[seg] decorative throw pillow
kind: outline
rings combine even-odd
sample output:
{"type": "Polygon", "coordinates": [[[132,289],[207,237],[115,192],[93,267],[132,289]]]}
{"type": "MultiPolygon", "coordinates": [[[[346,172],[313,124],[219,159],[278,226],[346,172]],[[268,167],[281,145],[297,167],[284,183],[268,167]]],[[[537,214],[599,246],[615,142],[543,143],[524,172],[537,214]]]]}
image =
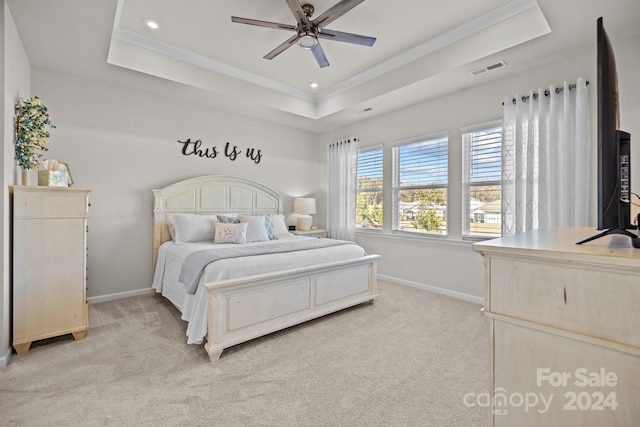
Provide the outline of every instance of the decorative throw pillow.
{"type": "Polygon", "coordinates": [[[218,244],[225,243],[229,243],[242,244],[246,243],[246,235],[248,223],[224,223],[218,222],[215,226],[215,232],[214,243],[218,244]]]}
{"type": "Polygon", "coordinates": [[[239,215],[240,223],[248,223],[246,234],[246,243],[254,242],[258,242],[270,240],[265,227],[265,216],[249,216],[239,215]]]}
{"type": "Polygon", "coordinates": [[[240,221],[237,215],[233,214],[230,214],[226,215],[217,215],[218,221],[221,223],[239,223],[240,221]]]}
{"type": "Polygon", "coordinates": [[[275,227],[273,221],[272,215],[265,215],[265,229],[266,229],[269,240],[273,240],[276,239],[275,231],[275,227]]]}
{"type": "Polygon", "coordinates": [[[213,240],[214,236],[214,229],[215,225],[218,221],[217,216],[213,215],[179,214],[175,214],[169,219],[174,229],[174,242],[177,244],[182,244],[190,242],[213,240]]]}

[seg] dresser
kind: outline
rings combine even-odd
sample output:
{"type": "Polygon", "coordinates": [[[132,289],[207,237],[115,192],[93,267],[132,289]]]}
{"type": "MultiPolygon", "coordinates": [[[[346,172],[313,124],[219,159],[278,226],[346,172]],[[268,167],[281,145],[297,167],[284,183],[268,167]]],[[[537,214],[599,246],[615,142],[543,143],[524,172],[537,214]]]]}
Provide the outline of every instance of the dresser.
{"type": "Polygon", "coordinates": [[[35,186],[16,186],[11,188],[13,228],[13,284],[12,289],[13,311],[13,346],[18,354],[27,353],[33,341],[71,333],[76,340],[84,338],[88,327],[88,310],[86,294],[86,282],[87,226],[90,189],[35,186]]]}
{"type": "Polygon", "coordinates": [[[632,249],[628,238],[621,236],[609,236],[581,245],[575,243],[598,233],[594,228],[558,228],[532,231],[517,235],[474,244],[473,249],[483,255],[485,267],[485,297],[484,314],[490,325],[490,388],[485,395],[465,395],[465,404],[492,406],[491,426],[640,426],[640,256],[640,249],[632,249]]]}

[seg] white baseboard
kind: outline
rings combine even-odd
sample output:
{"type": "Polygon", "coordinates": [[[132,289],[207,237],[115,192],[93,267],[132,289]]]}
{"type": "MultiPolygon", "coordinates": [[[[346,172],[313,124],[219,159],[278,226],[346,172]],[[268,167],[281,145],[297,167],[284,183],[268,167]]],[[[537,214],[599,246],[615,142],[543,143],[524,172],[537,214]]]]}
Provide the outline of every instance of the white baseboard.
{"type": "Polygon", "coordinates": [[[5,354],[1,356],[0,357],[0,368],[6,368],[9,364],[13,355],[11,346],[7,350],[6,348],[5,354]]]}
{"type": "Polygon", "coordinates": [[[483,305],[484,303],[484,298],[455,291],[443,288],[436,287],[389,276],[378,274],[377,277],[381,280],[416,288],[448,296],[466,301],[483,305]]]}
{"type": "Polygon", "coordinates": [[[88,300],[89,304],[93,304],[100,303],[122,299],[127,298],[139,296],[148,295],[153,293],[153,289],[150,287],[141,289],[123,292],[93,297],[89,297],[88,300]]]}

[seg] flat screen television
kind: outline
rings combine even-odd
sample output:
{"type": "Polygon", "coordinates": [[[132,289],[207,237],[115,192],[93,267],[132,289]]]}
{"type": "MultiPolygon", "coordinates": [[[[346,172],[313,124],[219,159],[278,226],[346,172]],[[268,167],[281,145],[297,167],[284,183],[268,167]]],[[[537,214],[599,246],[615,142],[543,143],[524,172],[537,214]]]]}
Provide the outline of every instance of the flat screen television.
{"type": "Polygon", "coordinates": [[[637,228],[632,224],[631,211],[631,203],[630,134],[620,130],[617,74],[614,51],[603,24],[602,17],[597,20],[597,177],[597,229],[603,232],[577,243],[584,243],[610,234],[621,234],[631,237],[634,245],[638,244],[637,235],[627,230],[637,228]]]}

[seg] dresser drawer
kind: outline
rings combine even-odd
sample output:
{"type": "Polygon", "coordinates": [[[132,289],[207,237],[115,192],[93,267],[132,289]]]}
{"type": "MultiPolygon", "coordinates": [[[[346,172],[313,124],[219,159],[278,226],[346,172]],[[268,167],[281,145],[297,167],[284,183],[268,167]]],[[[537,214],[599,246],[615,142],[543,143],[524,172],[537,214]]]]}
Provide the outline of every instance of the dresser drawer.
{"type": "Polygon", "coordinates": [[[491,258],[489,283],[490,301],[489,311],[493,313],[557,328],[581,334],[640,347],[640,332],[638,328],[638,316],[640,296],[640,282],[637,275],[592,269],[589,265],[577,263],[558,264],[539,262],[531,262],[515,259],[491,258]]]}
{"type": "Polygon", "coordinates": [[[88,213],[87,191],[66,188],[54,189],[47,187],[40,189],[37,187],[26,187],[24,188],[14,187],[14,201],[13,205],[14,213],[14,218],[38,218],[45,217],[49,218],[62,217],[86,217],[88,213]]]}

